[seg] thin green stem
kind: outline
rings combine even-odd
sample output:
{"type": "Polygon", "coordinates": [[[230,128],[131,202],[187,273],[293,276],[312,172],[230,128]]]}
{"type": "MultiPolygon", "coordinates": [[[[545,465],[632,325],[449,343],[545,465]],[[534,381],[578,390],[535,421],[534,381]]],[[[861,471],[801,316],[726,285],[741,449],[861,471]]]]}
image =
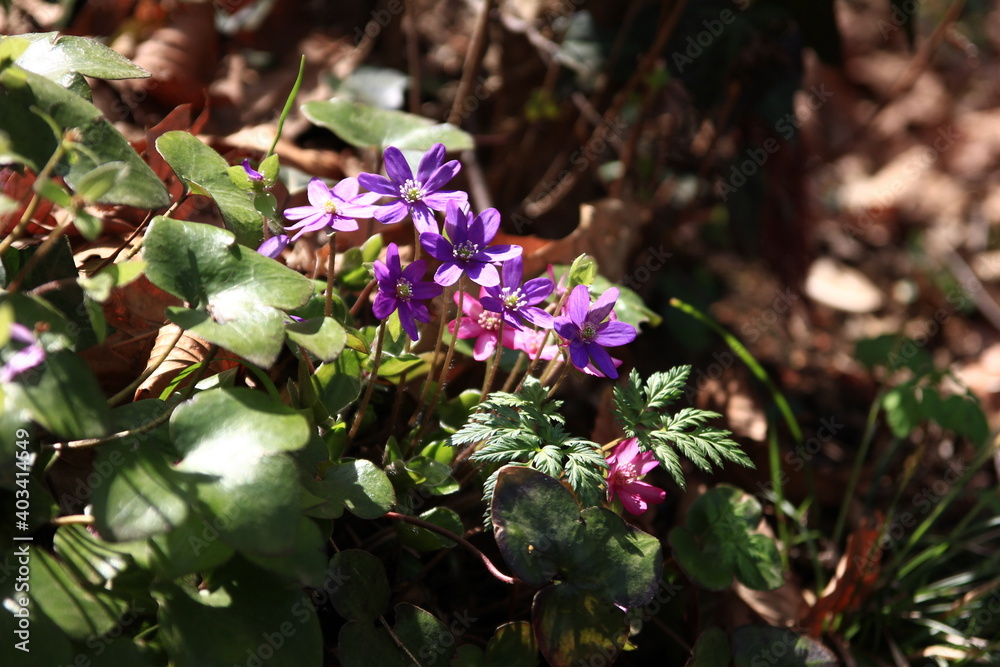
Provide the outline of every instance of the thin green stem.
{"type": "Polygon", "coordinates": [[[868,412],[865,430],[857,453],[849,480],[843,496],[843,501],[837,518],[832,536],[833,544],[839,544],[846,524],[847,515],[851,500],[856,489],[864,462],[867,458],[868,451],[872,443],[877,425],[877,418],[884,394],[884,388],[879,390],[868,412]]]}
{"type": "Polygon", "coordinates": [[[564,363],[559,376],[550,389],[546,396],[546,400],[550,400],[554,395],[558,388],[566,378],[571,367],[571,364],[564,363]]]}
{"type": "Polygon", "coordinates": [[[303,79],[306,60],[304,54],[300,59],[300,63],[297,77],[280,116],[278,122],[274,139],[263,159],[267,159],[273,153],[280,138],[285,120],[290,113],[299,90],[303,79]]]}
{"type": "Polygon", "coordinates": [[[783,568],[786,572],[790,570],[790,566],[788,552],[790,548],[790,542],[787,521],[783,510],[784,498],[778,493],[782,488],[782,473],[777,433],[777,429],[772,426],[769,430],[768,443],[769,463],[772,487],[776,490],[776,501],[777,505],[775,513],[778,523],[779,536],[782,543],[781,555],[783,568]]]}
{"type": "Polygon", "coordinates": [[[386,327],[384,323],[379,327],[376,339],[376,345],[374,353],[373,366],[367,387],[358,410],[347,437],[347,445],[348,447],[359,429],[372,394],[377,380],[377,375],[380,363],[386,327]]]}
{"type": "Polygon", "coordinates": [[[41,201],[41,196],[38,191],[38,184],[47,180],[49,175],[68,150],[66,142],[60,141],[42,170],[37,174],[35,179],[36,187],[31,200],[14,229],[4,239],[0,240],[0,257],[8,250],[12,243],[22,236],[41,201]]]}

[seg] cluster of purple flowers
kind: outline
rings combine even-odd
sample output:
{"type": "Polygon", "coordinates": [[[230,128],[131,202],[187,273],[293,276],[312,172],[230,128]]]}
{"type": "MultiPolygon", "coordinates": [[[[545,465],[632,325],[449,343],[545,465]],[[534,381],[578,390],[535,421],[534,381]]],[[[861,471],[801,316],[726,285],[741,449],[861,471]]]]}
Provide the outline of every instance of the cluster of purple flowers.
{"type": "Polygon", "coordinates": [[[556,289],[553,280],[543,277],[523,281],[522,247],[514,245],[491,245],[500,227],[500,213],[493,207],[473,216],[465,192],[443,189],[461,169],[458,160],[445,161],[445,146],[436,143],[421,159],[415,176],[399,148],[388,147],[383,154],[387,176],[366,173],[342,180],[331,189],[315,177],[308,186],[309,205],[286,209],[284,216],[297,223],[288,228],[295,236],[277,235],[264,242],[258,252],[276,258],[286,246],[305,233],[324,229],[351,231],[358,229],[357,219],[374,218],[387,225],[411,218],[425,252],[440,262],[431,282],[423,282],[427,262],[419,259],[402,268],[397,245],[390,243],[385,261],[374,262],[378,290],[372,310],[382,320],[397,312],[405,332],[415,341],[419,335],[417,324],[432,319],[426,303],[465,276],[482,288],[478,299],[465,294],[461,314],[448,328],[460,338],[474,338],[474,358],[481,361],[489,358],[499,345],[527,353],[530,358],[553,359],[558,353],[557,345],[546,345],[551,330],[563,339],[574,367],[593,375],[617,378],[620,361],[611,357],[606,348],[629,344],[636,336],[634,327],[616,320],[613,309],[620,291],[611,287],[591,305],[589,289],[581,284],[567,296],[561,313],[555,317],[542,307],[556,289]],[[445,212],[443,233],[433,211],[445,212]],[[387,203],[376,204],[381,198],[391,198],[387,203]],[[359,185],[370,192],[361,193],[359,185]]]}

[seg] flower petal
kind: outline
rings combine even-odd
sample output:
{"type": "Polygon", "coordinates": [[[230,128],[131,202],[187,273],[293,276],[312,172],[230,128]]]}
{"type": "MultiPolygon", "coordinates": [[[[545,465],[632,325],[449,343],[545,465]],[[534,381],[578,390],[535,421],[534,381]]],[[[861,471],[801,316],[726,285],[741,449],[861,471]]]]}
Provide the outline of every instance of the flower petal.
{"type": "Polygon", "coordinates": [[[429,207],[438,211],[445,211],[448,202],[454,201],[464,208],[468,205],[468,194],[460,191],[439,191],[426,194],[421,200],[429,207]]]}
{"type": "Polygon", "coordinates": [[[289,236],[283,234],[273,236],[266,240],[258,247],[257,252],[272,259],[279,256],[289,243],[289,236]]]}
{"type": "Polygon", "coordinates": [[[482,286],[494,286],[499,285],[500,281],[499,274],[494,266],[490,264],[478,262],[471,262],[466,266],[466,271],[472,281],[482,286]]]}
{"type": "Polygon", "coordinates": [[[386,196],[400,197],[399,187],[386,177],[376,174],[366,173],[362,173],[357,176],[360,185],[371,192],[386,196]]]}
{"type": "Polygon", "coordinates": [[[454,249],[452,243],[439,234],[435,233],[421,233],[419,239],[421,245],[429,255],[438,260],[444,262],[449,262],[454,260],[454,249]]]}
{"type": "Polygon", "coordinates": [[[383,224],[393,224],[401,221],[406,218],[411,209],[401,200],[400,200],[387,205],[378,207],[374,211],[374,217],[383,224]]]}
{"type": "Polygon", "coordinates": [[[449,239],[454,243],[458,243],[462,241],[457,239],[460,228],[468,226],[466,215],[457,202],[453,201],[449,201],[445,212],[444,229],[449,239]]]}
{"type": "Polygon", "coordinates": [[[387,318],[397,309],[398,301],[394,296],[391,296],[384,292],[379,292],[376,297],[372,308],[372,312],[377,319],[383,320],[387,318]]]}
{"type": "Polygon", "coordinates": [[[613,309],[619,295],[619,290],[613,287],[608,289],[598,298],[590,309],[587,320],[595,324],[602,323],[613,309]]]}
{"type": "Polygon", "coordinates": [[[491,332],[484,333],[477,338],[473,350],[473,358],[478,361],[482,361],[488,359],[493,353],[496,347],[498,337],[496,332],[491,332]]]}
{"type": "Polygon", "coordinates": [[[411,216],[414,226],[418,233],[439,233],[438,222],[428,207],[421,202],[415,202],[410,209],[411,216]]]}
{"type": "Polygon", "coordinates": [[[402,328],[413,341],[419,340],[419,334],[414,317],[409,303],[404,302],[399,302],[399,306],[397,310],[402,328]]]}
{"type": "Polygon", "coordinates": [[[405,158],[400,150],[393,146],[389,146],[384,152],[384,161],[386,171],[389,177],[398,187],[403,185],[408,180],[413,179],[412,172],[405,158]]]}
{"type": "MultiPolygon", "coordinates": [[[[535,278],[524,283],[522,287],[522,292],[526,298],[528,305],[534,305],[543,301],[551,294],[554,288],[552,281],[547,278],[535,278]]],[[[506,260],[509,262],[514,260],[506,260]]]]}
{"type": "Polygon", "coordinates": [[[480,303],[484,310],[497,313],[502,313],[504,310],[502,301],[493,296],[488,295],[480,297],[480,303]]]}
{"type": "MultiPolygon", "coordinates": [[[[633,437],[624,440],[615,447],[612,451],[612,455],[618,465],[630,463],[640,454],[640,450],[637,438],[633,437]]],[[[608,458],[610,463],[611,457],[608,458]]]]}
{"type": "Polygon", "coordinates": [[[594,342],[605,347],[615,347],[627,344],[633,341],[636,337],[636,331],[634,327],[627,323],[619,321],[610,321],[599,327],[594,342]]]}
{"type": "Polygon", "coordinates": [[[470,237],[470,240],[480,245],[485,245],[492,241],[499,230],[501,222],[501,217],[496,208],[488,208],[481,213],[476,219],[473,225],[479,235],[478,239],[470,237]]]}
{"type": "Polygon", "coordinates": [[[586,285],[578,285],[572,291],[567,299],[564,309],[564,314],[579,327],[582,326],[587,316],[590,302],[589,290],[586,285]]]}
{"type": "Polygon", "coordinates": [[[535,306],[527,306],[520,309],[519,313],[522,318],[528,322],[540,328],[547,329],[551,329],[553,324],[553,319],[551,315],[542,309],[535,306]]]}
{"type": "Polygon", "coordinates": [[[327,201],[331,199],[331,194],[330,190],[321,179],[313,177],[307,187],[307,193],[310,204],[316,207],[323,208],[327,201]]]}
{"type": "Polygon", "coordinates": [[[296,221],[301,220],[314,215],[324,216],[331,215],[322,208],[309,205],[307,206],[303,206],[288,208],[283,213],[284,217],[289,220],[296,221]]]}
{"type": "Polygon", "coordinates": [[[479,261],[502,262],[513,258],[522,254],[523,248],[517,245],[507,245],[506,244],[486,247],[478,253],[476,257],[479,261]]]}
{"type": "Polygon", "coordinates": [[[420,181],[427,192],[435,192],[454,178],[461,169],[460,163],[456,160],[452,160],[445,163],[436,169],[425,179],[420,181]]]}
{"type": "Polygon", "coordinates": [[[444,145],[440,143],[436,143],[422,156],[418,165],[417,178],[425,188],[432,174],[443,163],[446,151],[444,145]]]}
{"type": "Polygon", "coordinates": [[[418,282],[412,284],[411,290],[412,292],[412,299],[417,300],[426,300],[435,298],[441,295],[443,288],[441,285],[434,282],[418,282]]]}
{"type": "Polygon", "coordinates": [[[504,286],[514,288],[520,286],[523,273],[523,261],[520,255],[504,262],[502,269],[502,282],[504,286]]]}
{"type": "Polygon", "coordinates": [[[581,369],[585,368],[590,362],[586,347],[582,341],[576,340],[570,341],[569,349],[571,361],[576,368],[581,369]]]}
{"type": "Polygon", "coordinates": [[[349,203],[351,199],[357,196],[359,191],[359,184],[357,179],[353,177],[346,177],[333,186],[332,193],[336,198],[349,203]]]}
{"type": "Polygon", "coordinates": [[[554,318],[552,327],[560,336],[568,341],[578,340],[580,335],[580,327],[569,318],[570,317],[562,317],[554,318]]]}
{"type": "Polygon", "coordinates": [[[588,354],[593,361],[595,366],[607,377],[613,379],[617,379],[618,373],[610,355],[606,349],[595,343],[591,342],[586,345],[588,354]]]}

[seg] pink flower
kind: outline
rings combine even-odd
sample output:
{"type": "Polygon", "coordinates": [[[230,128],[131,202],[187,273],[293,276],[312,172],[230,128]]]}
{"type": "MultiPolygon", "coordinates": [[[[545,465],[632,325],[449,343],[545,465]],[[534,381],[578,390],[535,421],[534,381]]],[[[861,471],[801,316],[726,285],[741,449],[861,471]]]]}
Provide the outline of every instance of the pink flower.
{"type": "MultiPolygon", "coordinates": [[[[456,325],[458,329],[458,338],[463,339],[475,338],[474,351],[474,359],[481,361],[488,359],[494,352],[497,344],[501,315],[484,309],[479,301],[470,294],[466,293],[463,298],[462,307],[463,312],[466,316],[449,323],[449,332],[455,335],[456,325]]],[[[514,342],[515,330],[507,326],[503,333],[503,343],[505,347],[515,348],[514,342]]],[[[456,292],[454,296],[457,305],[459,297],[456,292]]],[[[485,293],[485,289],[481,288],[480,297],[485,293]]]]}
{"type": "Polygon", "coordinates": [[[9,383],[16,377],[26,371],[41,365],[45,360],[46,354],[45,350],[35,337],[31,329],[19,323],[12,323],[9,330],[10,340],[28,345],[11,354],[6,363],[0,369],[0,382],[9,383]]]}
{"type": "Polygon", "coordinates": [[[554,344],[547,345],[543,348],[542,346],[548,334],[548,330],[535,330],[521,329],[514,332],[512,348],[526,353],[529,359],[534,359],[537,357],[543,360],[552,360],[558,353],[558,345],[554,344]]]}
{"type": "Polygon", "coordinates": [[[607,481],[608,491],[608,500],[612,501],[617,496],[626,510],[635,515],[641,514],[648,509],[648,504],[656,504],[664,502],[667,493],[659,488],[637,480],[658,465],[653,452],[640,452],[636,438],[630,438],[621,442],[607,459],[609,466],[607,481]]]}

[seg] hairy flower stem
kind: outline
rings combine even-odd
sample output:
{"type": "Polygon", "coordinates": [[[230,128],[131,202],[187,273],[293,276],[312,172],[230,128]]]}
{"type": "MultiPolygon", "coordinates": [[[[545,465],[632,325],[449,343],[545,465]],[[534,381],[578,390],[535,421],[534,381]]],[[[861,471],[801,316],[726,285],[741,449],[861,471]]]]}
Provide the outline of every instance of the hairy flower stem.
{"type": "Polygon", "coordinates": [[[336,238],[336,232],[334,231],[329,234],[329,252],[327,272],[328,273],[325,297],[325,304],[324,311],[325,317],[332,317],[333,294],[333,290],[335,274],[336,238]]]}
{"type": "Polygon", "coordinates": [[[485,400],[492,386],[499,365],[503,350],[503,343],[504,321],[501,317],[499,323],[495,356],[493,363],[490,368],[484,381],[480,397],[480,403],[485,400]]]}
{"type": "Polygon", "coordinates": [[[566,378],[571,367],[571,364],[564,363],[560,375],[547,393],[546,400],[550,400],[554,395],[558,388],[566,378]]]}
{"type": "MultiPolygon", "coordinates": [[[[542,351],[547,343],[551,334],[551,330],[546,330],[545,334],[538,348],[538,354],[531,361],[528,368],[515,389],[514,393],[520,392],[526,379],[533,374],[541,358],[542,351]]],[[[555,305],[553,313],[560,313],[570,293],[570,289],[566,289],[555,305]]],[[[545,372],[548,372],[548,367],[545,372]]]]}
{"type": "Polygon", "coordinates": [[[527,353],[523,352],[519,354],[514,366],[511,370],[501,389],[504,392],[509,392],[515,378],[520,371],[524,361],[527,357],[527,353]]]}
{"type": "Polygon", "coordinates": [[[350,314],[352,317],[356,317],[363,307],[368,304],[368,298],[372,290],[376,287],[378,282],[376,279],[372,279],[365,287],[359,295],[356,301],[352,306],[350,310],[350,314]]]}
{"type": "MultiPolygon", "coordinates": [[[[437,336],[433,349],[433,353],[430,368],[424,381],[417,403],[417,407],[407,424],[411,428],[416,424],[421,414],[424,412],[423,407],[431,386],[434,370],[437,366],[444,332],[447,322],[447,313],[449,292],[447,287],[442,295],[443,304],[437,336]]],[[[461,283],[458,288],[461,289],[461,283]]],[[[461,317],[461,311],[458,316],[461,317]]],[[[460,301],[462,297],[460,293],[460,301]]]]}
{"type": "Polygon", "coordinates": [[[376,339],[376,343],[372,370],[366,390],[359,407],[353,423],[347,436],[345,449],[349,445],[359,429],[376,383],[380,362],[386,326],[384,323],[379,327],[376,339]]]}

